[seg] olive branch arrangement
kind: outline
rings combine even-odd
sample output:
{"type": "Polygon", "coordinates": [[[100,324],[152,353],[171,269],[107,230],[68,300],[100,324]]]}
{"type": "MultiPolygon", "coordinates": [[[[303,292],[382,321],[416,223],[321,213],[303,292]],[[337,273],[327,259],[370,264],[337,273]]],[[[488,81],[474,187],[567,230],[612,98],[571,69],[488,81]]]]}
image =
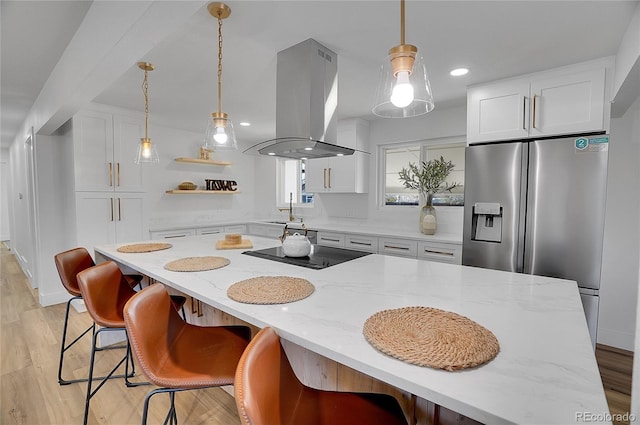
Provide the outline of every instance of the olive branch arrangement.
{"type": "Polygon", "coordinates": [[[447,184],[446,179],[455,166],[451,161],[445,161],[442,156],[438,159],[430,160],[426,162],[422,161],[420,169],[415,163],[409,163],[408,169],[403,167],[399,173],[399,177],[405,188],[417,190],[423,195],[429,206],[433,194],[451,190],[461,185],[455,182],[447,184]]]}

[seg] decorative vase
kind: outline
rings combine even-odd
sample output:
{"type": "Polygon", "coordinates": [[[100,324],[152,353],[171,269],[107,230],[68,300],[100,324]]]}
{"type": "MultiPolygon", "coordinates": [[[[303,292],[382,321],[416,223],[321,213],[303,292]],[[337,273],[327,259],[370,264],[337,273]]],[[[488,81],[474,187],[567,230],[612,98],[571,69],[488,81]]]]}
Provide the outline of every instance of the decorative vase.
{"type": "Polygon", "coordinates": [[[425,197],[426,202],[422,207],[420,211],[420,215],[419,228],[420,232],[427,235],[431,235],[435,234],[437,227],[437,218],[436,211],[432,204],[433,194],[429,193],[425,197]]]}

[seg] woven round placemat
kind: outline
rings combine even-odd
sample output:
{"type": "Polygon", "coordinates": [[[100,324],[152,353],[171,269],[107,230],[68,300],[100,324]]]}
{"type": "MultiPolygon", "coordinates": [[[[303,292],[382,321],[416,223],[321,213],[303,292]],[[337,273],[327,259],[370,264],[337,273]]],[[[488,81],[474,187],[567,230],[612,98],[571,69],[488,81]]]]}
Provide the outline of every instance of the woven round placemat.
{"type": "Polygon", "coordinates": [[[232,299],[239,302],[251,304],[277,304],[288,303],[300,300],[306,298],[314,292],[315,288],[310,282],[305,279],[285,276],[261,276],[237,282],[230,286],[227,291],[227,295],[232,299]]]}
{"type": "Polygon", "coordinates": [[[118,252],[127,253],[139,253],[150,252],[167,249],[173,246],[168,243],[140,243],[136,244],[125,245],[118,248],[117,249],[118,252]]]}
{"type": "Polygon", "coordinates": [[[412,364],[451,371],[478,366],[494,358],[499,353],[499,344],[493,333],[477,323],[459,314],[438,309],[419,306],[380,311],[367,319],[363,328],[363,333],[368,342],[377,349],[386,354],[412,364]]]}
{"type": "Polygon", "coordinates": [[[230,260],[224,257],[208,256],[204,256],[202,257],[188,257],[175,260],[165,264],[164,268],[171,271],[186,272],[205,271],[220,268],[230,264],[230,260]]]}

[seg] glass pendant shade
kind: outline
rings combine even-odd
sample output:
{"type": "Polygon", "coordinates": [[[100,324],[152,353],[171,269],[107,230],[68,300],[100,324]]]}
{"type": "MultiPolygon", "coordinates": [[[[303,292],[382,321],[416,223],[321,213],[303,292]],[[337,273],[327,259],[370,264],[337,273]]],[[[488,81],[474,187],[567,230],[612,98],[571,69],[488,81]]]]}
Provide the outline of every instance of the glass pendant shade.
{"type": "Polygon", "coordinates": [[[379,79],[372,111],[376,116],[392,118],[402,118],[418,116],[434,110],[434,102],[425,64],[422,56],[416,55],[411,72],[403,71],[395,73],[390,59],[387,57],[380,69],[379,79]]]}
{"type": "Polygon", "coordinates": [[[207,125],[203,147],[214,151],[229,150],[237,150],[237,143],[232,122],[225,113],[214,112],[212,113],[207,125]]]}
{"type": "Polygon", "coordinates": [[[134,161],[136,164],[143,163],[159,163],[159,157],[155,145],[152,144],[151,139],[147,138],[141,138],[134,161]]]}

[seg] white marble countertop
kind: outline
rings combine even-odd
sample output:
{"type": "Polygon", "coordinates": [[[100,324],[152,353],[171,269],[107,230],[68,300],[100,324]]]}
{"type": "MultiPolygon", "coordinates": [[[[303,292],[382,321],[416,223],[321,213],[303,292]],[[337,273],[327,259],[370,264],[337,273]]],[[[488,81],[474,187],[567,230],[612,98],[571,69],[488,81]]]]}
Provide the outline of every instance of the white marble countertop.
{"type": "MultiPolygon", "coordinates": [[[[139,271],[228,313],[259,327],[270,326],[276,328],[282,337],[317,353],[409,392],[484,423],[555,424],[580,423],[580,414],[589,414],[596,423],[608,423],[608,409],[576,284],[571,281],[374,254],[321,270],[315,270],[243,255],[241,250],[215,250],[215,242],[224,235],[208,235],[171,240],[172,248],[151,253],[135,254],[118,253],[115,245],[95,247],[96,253],[139,271]],[[362,325],[368,317],[381,310],[416,305],[434,307],[462,314],[491,330],[500,342],[500,352],[495,359],[477,368],[450,372],[411,365],[382,354],[367,343],[362,334],[362,325]],[[277,305],[253,305],[234,302],[227,297],[226,290],[233,283],[253,276],[285,275],[304,278],[315,284],[316,290],[310,297],[294,303],[277,305]],[[230,265],[213,271],[189,273],[166,271],[163,265],[178,258],[207,255],[223,256],[231,260],[230,265]]],[[[279,242],[271,239],[250,236],[256,250],[274,246],[279,242]]]]}

